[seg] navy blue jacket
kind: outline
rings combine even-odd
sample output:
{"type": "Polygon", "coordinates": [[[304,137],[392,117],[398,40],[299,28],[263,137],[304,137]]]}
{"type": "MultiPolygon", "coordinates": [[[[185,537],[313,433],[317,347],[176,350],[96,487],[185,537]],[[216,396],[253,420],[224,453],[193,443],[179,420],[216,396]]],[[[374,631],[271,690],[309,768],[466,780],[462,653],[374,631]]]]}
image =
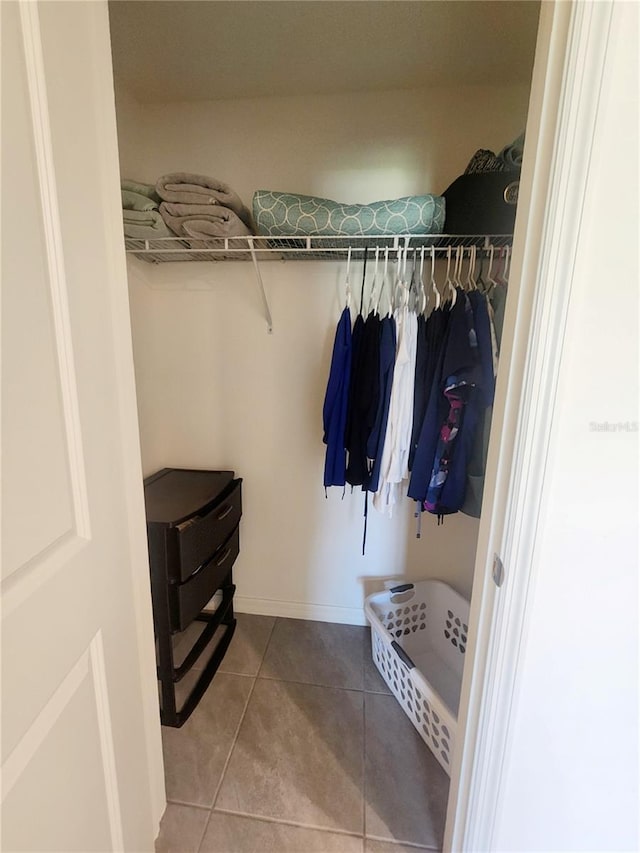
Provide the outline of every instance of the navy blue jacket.
{"type": "Polygon", "coordinates": [[[324,430],[323,441],[327,445],[326,450],[324,474],[324,486],[345,486],[346,453],[344,440],[351,369],[352,341],[351,318],[349,308],[344,308],[336,329],[331,365],[323,408],[323,426],[324,430]]]}

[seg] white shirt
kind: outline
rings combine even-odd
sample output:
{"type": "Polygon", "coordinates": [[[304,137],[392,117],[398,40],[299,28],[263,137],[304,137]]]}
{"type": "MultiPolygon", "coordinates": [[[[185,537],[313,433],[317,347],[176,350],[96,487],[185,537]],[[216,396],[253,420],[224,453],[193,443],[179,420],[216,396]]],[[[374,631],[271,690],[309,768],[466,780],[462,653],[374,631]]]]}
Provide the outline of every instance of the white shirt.
{"type": "Polygon", "coordinates": [[[378,490],[373,497],[373,505],[379,512],[387,512],[391,518],[394,504],[401,498],[402,484],[409,476],[408,465],[412,429],[417,337],[417,315],[404,306],[394,312],[396,328],[396,355],[390,400],[387,427],[381,460],[380,477],[378,490]]]}

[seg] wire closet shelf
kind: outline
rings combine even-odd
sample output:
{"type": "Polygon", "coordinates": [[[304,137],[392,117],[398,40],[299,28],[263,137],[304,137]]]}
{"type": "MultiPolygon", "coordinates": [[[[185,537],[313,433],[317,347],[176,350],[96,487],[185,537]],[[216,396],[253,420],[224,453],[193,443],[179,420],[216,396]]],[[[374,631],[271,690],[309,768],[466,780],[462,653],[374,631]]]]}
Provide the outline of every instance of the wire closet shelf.
{"type": "Polygon", "coordinates": [[[176,237],[149,239],[125,238],[126,251],[147,262],[158,263],[185,261],[226,261],[243,260],[247,261],[288,260],[340,260],[350,255],[353,260],[362,259],[367,249],[370,254],[377,249],[382,253],[388,251],[390,258],[399,252],[431,252],[432,247],[438,257],[444,256],[449,249],[475,249],[488,251],[512,246],[512,235],[449,235],[445,234],[387,236],[363,235],[353,236],[251,236],[203,239],[176,237]]]}

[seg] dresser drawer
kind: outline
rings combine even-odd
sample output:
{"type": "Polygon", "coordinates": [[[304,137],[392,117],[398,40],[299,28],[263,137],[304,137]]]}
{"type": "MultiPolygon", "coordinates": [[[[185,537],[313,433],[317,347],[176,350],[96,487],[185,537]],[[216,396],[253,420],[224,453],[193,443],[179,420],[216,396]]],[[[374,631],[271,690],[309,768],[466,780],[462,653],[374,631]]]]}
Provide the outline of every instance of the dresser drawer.
{"type": "Polygon", "coordinates": [[[169,590],[171,617],[171,628],[173,632],[184,630],[202,610],[220,586],[230,571],[239,552],[239,528],[236,526],[232,533],[207,562],[185,582],[181,584],[169,584],[169,590]]]}
{"type": "Polygon", "coordinates": [[[219,503],[206,514],[195,516],[174,529],[177,535],[177,565],[172,573],[178,581],[186,581],[227,539],[238,523],[242,514],[241,493],[242,480],[238,479],[219,503]]]}

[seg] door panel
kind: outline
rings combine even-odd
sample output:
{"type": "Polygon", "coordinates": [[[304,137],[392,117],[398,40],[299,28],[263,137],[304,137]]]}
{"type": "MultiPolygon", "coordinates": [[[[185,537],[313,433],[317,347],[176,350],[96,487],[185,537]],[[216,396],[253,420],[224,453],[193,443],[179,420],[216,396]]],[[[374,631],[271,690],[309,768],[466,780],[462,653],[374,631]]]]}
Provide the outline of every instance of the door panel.
{"type": "Polygon", "coordinates": [[[100,746],[101,735],[96,698],[95,673],[91,670],[90,654],[88,649],[49,700],[3,767],[4,794],[3,825],[3,848],[11,851],[40,849],[43,837],[48,838],[49,849],[86,851],[115,849],[119,833],[119,822],[110,823],[106,783],[100,746]],[[52,788],[49,783],[50,767],[70,768],[64,772],[64,783],[52,788]]]}
{"type": "Polygon", "coordinates": [[[159,758],[149,754],[150,744],[159,743],[159,719],[149,720],[143,709],[157,703],[151,653],[146,655],[151,670],[141,672],[140,663],[154,639],[139,632],[141,607],[151,626],[148,567],[137,545],[145,534],[139,454],[132,459],[130,435],[135,429],[135,405],[120,389],[132,381],[133,365],[117,348],[130,332],[121,305],[127,279],[115,272],[123,247],[112,215],[118,197],[114,113],[108,62],[108,24],[105,3],[4,3],[0,4],[2,31],[2,582],[2,849],[39,851],[152,850],[157,807],[152,802],[150,768],[159,758]],[[131,482],[141,493],[131,500],[131,482]]]}
{"type": "Polygon", "coordinates": [[[7,321],[3,326],[3,447],[2,492],[7,495],[3,547],[2,577],[6,578],[73,529],[74,521],[67,448],[67,432],[63,409],[56,329],[51,310],[53,300],[52,285],[48,267],[43,214],[32,131],[27,78],[18,9],[11,3],[3,17],[2,94],[3,127],[12,129],[10,141],[2,145],[3,207],[3,280],[16,284],[3,288],[3,308],[7,321]],[[36,526],[29,522],[34,513],[42,522],[36,526]],[[17,199],[21,205],[19,211],[15,209],[17,199]]]}

